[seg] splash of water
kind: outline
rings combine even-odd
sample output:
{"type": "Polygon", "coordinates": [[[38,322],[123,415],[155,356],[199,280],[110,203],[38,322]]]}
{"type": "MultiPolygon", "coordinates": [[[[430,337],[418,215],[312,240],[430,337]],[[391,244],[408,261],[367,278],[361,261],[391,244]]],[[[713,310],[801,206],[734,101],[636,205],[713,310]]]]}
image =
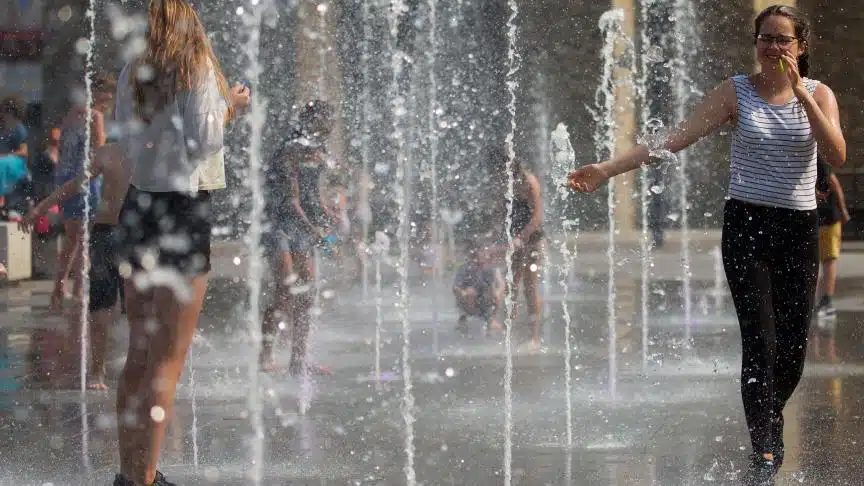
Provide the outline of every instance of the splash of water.
{"type": "Polygon", "coordinates": [[[383,327],[383,292],[381,267],[382,261],[389,253],[389,239],[384,232],[378,231],[375,236],[375,241],[373,249],[375,257],[376,304],[375,350],[374,363],[374,376],[376,385],[380,384],[381,376],[381,339],[383,327]]]}
{"type": "MultiPolygon", "coordinates": [[[[615,52],[616,43],[623,34],[624,11],[620,9],[611,9],[600,16],[599,25],[603,38],[602,63],[600,83],[595,93],[595,104],[594,115],[597,123],[594,136],[596,160],[604,160],[613,155],[615,147],[615,98],[614,69],[616,65],[615,52]]],[[[609,230],[607,254],[608,266],[608,283],[607,310],[609,370],[608,383],[610,395],[614,397],[616,393],[617,365],[616,293],[615,278],[616,257],[615,246],[616,227],[615,222],[615,183],[610,181],[607,197],[609,230]]]]}
{"type": "Polygon", "coordinates": [[[547,175],[557,190],[556,196],[563,201],[569,196],[570,192],[567,188],[567,176],[575,167],[575,151],[571,144],[567,126],[563,123],[559,123],[551,134],[551,141],[550,143],[552,151],[551,165],[547,175]]]}
{"type": "Polygon", "coordinates": [[[712,251],[712,255],[714,264],[714,286],[712,291],[714,299],[715,312],[719,313],[723,311],[726,285],[725,284],[725,273],[723,265],[722,254],[720,246],[716,246],[712,251]]]}
{"type": "MultiPolygon", "coordinates": [[[[519,14],[517,0],[508,0],[509,14],[506,25],[506,34],[508,39],[506,84],[509,98],[507,105],[507,110],[509,117],[509,131],[505,138],[505,146],[507,154],[506,168],[508,179],[506,195],[507,205],[505,232],[508,242],[505,258],[508,285],[510,289],[514,288],[513,258],[514,250],[512,231],[512,221],[515,192],[515,181],[513,170],[515,159],[516,107],[518,83],[516,76],[520,68],[521,58],[517,50],[518,30],[515,22],[519,14]]],[[[513,393],[512,388],[513,366],[512,333],[514,296],[512,292],[505,292],[505,368],[504,387],[505,421],[504,433],[505,439],[503,465],[505,486],[510,486],[512,477],[513,393]]]]}
{"type": "MultiPolygon", "coordinates": [[[[569,233],[570,227],[575,227],[574,241],[578,243],[579,231],[578,220],[568,220],[564,217],[562,223],[563,237],[560,249],[563,264],[559,266],[559,284],[563,290],[562,308],[564,323],[564,364],[566,413],[565,418],[566,429],[565,442],[569,459],[573,445],[572,371],[571,317],[569,311],[569,269],[573,266],[578,252],[578,248],[575,243],[572,253],[568,246],[570,237],[569,233]]],[[[559,123],[551,136],[550,144],[553,150],[551,161],[552,161],[550,174],[553,184],[560,186],[562,181],[566,180],[567,169],[575,166],[575,152],[571,144],[566,125],[559,123]]],[[[563,196],[565,199],[570,192],[565,192],[563,196]]]]}
{"type": "MultiPolygon", "coordinates": [[[[538,74],[538,80],[535,86],[535,95],[541,99],[535,103],[537,132],[536,136],[537,144],[537,161],[536,166],[538,179],[545,182],[547,175],[547,167],[551,165],[550,149],[552,144],[548,129],[550,116],[548,100],[544,95],[545,91],[545,79],[538,74]]],[[[541,299],[543,306],[542,316],[550,316],[551,303],[550,299],[552,280],[551,275],[548,269],[550,264],[548,258],[544,258],[542,262],[541,299]]],[[[553,206],[549,201],[548,184],[541,183],[541,198],[546,220],[552,214],[553,206]]],[[[547,325],[544,329],[544,335],[543,339],[545,343],[552,343],[553,326],[547,325]]]]}
{"type": "Polygon", "coordinates": [[[404,446],[405,458],[404,472],[407,485],[412,486],[416,484],[414,432],[414,402],[410,360],[410,343],[411,323],[409,317],[409,307],[410,303],[408,275],[410,226],[410,206],[409,201],[411,174],[411,169],[406,156],[402,122],[406,112],[405,98],[401,93],[400,84],[403,74],[404,53],[397,46],[401,18],[408,12],[408,5],[402,0],[392,0],[388,15],[388,23],[390,34],[388,40],[390,47],[392,76],[390,88],[393,119],[393,138],[396,154],[396,185],[394,189],[399,215],[397,235],[400,247],[400,262],[398,266],[399,282],[399,302],[402,325],[402,362],[403,396],[401,409],[405,428],[404,446]]]}
{"type": "MultiPolygon", "coordinates": [[[[251,464],[249,475],[254,485],[260,485],[263,478],[264,444],[264,432],[259,361],[261,350],[261,320],[260,309],[262,289],[263,257],[260,244],[263,228],[264,208],[265,208],[261,152],[263,128],[266,121],[266,100],[262,98],[259,90],[252,99],[248,115],[246,119],[250,132],[248,153],[249,159],[248,182],[252,200],[247,243],[249,250],[246,284],[249,292],[249,307],[247,317],[248,333],[251,349],[247,365],[248,381],[247,409],[252,433],[249,452],[251,464]]],[[[258,86],[262,67],[259,60],[261,23],[266,6],[253,0],[249,15],[242,17],[248,37],[244,47],[248,61],[246,75],[254,87],[258,86]]]]}
{"type": "MultiPolygon", "coordinates": [[[[312,360],[312,345],[313,337],[316,333],[322,312],[321,301],[321,256],[319,247],[313,248],[312,265],[315,270],[313,280],[313,284],[311,289],[305,291],[313,292],[312,300],[313,300],[308,316],[309,322],[308,331],[306,337],[307,359],[312,360]]],[[[306,365],[302,371],[298,403],[298,407],[300,415],[306,415],[311,406],[314,390],[310,367],[306,365]]]]}
{"type": "MultiPolygon", "coordinates": [[[[674,46],[675,58],[673,65],[675,70],[674,85],[676,96],[676,121],[680,122],[685,118],[694,92],[693,88],[694,82],[691,76],[692,53],[698,51],[698,41],[697,22],[693,2],[689,0],[674,0],[675,18],[674,46]]],[[[678,153],[680,191],[679,202],[681,217],[681,245],[682,289],[684,305],[685,336],[689,346],[692,339],[693,312],[689,220],[689,203],[687,171],[689,159],[688,150],[678,153]]]]}
{"type": "Polygon", "coordinates": [[[564,354],[565,362],[565,377],[566,411],[565,421],[566,425],[566,446],[569,451],[573,446],[573,417],[572,394],[572,353],[573,345],[571,341],[571,318],[568,307],[569,295],[569,287],[568,283],[569,273],[568,269],[573,265],[578,254],[578,249],[575,242],[578,241],[579,233],[578,220],[573,222],[575,228],[573,253],[566,247],[569,237],[568,230],[571,222],[565,222],[563,231],[564,241],[561,246],[561,251],[564,263],[559,275],[559,281],[564,293],[562,308],[565,327],[564,338],[565,350],[564,354]]]}
{"type": "Polygon", "coordinates": [[[428,111],[427,115],[431,193],[431,207],[430,211],[431,237],[429,243],[432,250],[434,328],[434,348],[437,356],[439,350],[439,333],[440,319],[438,297],[443,287],[443,275],[441,251],[439,212],[438,163],[438,142],[437,121],[438,99],[438,83],[436,71],[436,66],[438,50],[437,25],[437,0],[427,0],[429,28],[429,44],[427,50],[427,60],[429,91],[428,111]]]}
{"type": "MultiPolygon", "coordinates": [[[[649,305],[650,269],[653,265],[653,246],[650,236],[648,216],[650,187],[649,173],[651,169],[644,165],[640,171],[641,236],[640,240],[641,272],[641,319],[642,341],[642,369],[647,371],[649,347],[649,326],[650,312],[649,305]]],[[[647,137],[651,115],[647,97],[647,83],[649,71],[649,64],[657,60],[651,54],[655,51],[648,34],[648,17],[649,9],[653,4],[655,0],[640,0],[641,46],[639,75],[636,79],[636,93],[641,102],[640,121],[642,132],[642,137],[647,137]]]]}
{"type": "Polygon", "coordinates": [[[320,39],[318,53],[319,57],[318,74],[318,79],[317,86],[319,99],[326,99],[326,86],[327,64],[327,53],[328,47],[325,40],[327,37],[327,14],[329,7],[325,1],[317,5],[316,9],[319,15],[319,30],[317,38],[320,39]]]}
{"type": "MultiPolygon", "coordinates": [[[[362,125],[358,131],[361,135],[360,153],[362,166],[361,179],[358,189],[361,196],[358,201],[362,235],[360,251],[364,252],[360,260],[362,293],[364,300],[368,299],[369,278],[366,254],[366,244],[368,238],[371,214],[368,204],[368,193],[372,111],[370,69],[370,45],[372,41],[372,16],[370,2],[364,0],[361,12],[363,28],[363,33],[361,45],[361,73],[363,86],[361,91],[362,119],[362,125]]],[[[380,265],[376,264],[376,275],[380,273],[380,265]]]]}
{"type": "Polygon", "coordinates": [[[76,305],[80,305],[80,349],[81,353],[80,380],[82,424],[82,453],[85,470],[89,472],[91,468],[89,457],[89,428],[88,415],[85,397],[87,386],[87,372],[89,357],[90,336],[89,331],[89,292],[90,282],[88,269],[90,265],[89,259],[90,223],[92,208],[90,204],[90,181],[92,166],[92,147],[91,142],[92,130],[91,125],[93,117],[91,108],[94,100],[92,85],[94,45],[96,40],[95,19],[96,14],[95,5],[95,0],[89,0],[87,9],[85,13],[89,35],[85,53],[85,73],[84,77],[85,91],[85,132],[83,170],[85,175],[82,185],[82,192],[84,201],[83,220],[84,221],[81,244],[81,259],[79,271],[81,272],[81,295],[75,296],[76,305]]]}
{"type": "Polygon", "coordinates": [[[190,348],[187,362],[189,377],[189,383],[191,399],[190,407],[192,412],[191,435],[193,454],[193,468],[197,473],[199,466],[199,455],[198,432],[197,399],[195,375],[194,362],[194,343],[190,348]]]}

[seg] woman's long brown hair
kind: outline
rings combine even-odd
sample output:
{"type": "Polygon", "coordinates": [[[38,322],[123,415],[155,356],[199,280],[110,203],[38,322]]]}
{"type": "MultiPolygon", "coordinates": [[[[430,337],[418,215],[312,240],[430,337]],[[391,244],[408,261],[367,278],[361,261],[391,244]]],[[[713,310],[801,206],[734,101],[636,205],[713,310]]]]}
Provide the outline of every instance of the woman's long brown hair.
{"type": "MultiPolygon", "coordinates": [[[[132,84],[137,115],[146,122],[151,121],[153,115],[175,100],[176,93],[192,89],[201,85],[212,68],[215,72],[220,93],[228,101],[228,86],[198,15],[185,0],[152,0],[148,11],[147,47],[143,56],[133,65],[130,78],[132,84]]],[[[232,117],[232,108],[229,101],[228,117],[232,117]]]]}

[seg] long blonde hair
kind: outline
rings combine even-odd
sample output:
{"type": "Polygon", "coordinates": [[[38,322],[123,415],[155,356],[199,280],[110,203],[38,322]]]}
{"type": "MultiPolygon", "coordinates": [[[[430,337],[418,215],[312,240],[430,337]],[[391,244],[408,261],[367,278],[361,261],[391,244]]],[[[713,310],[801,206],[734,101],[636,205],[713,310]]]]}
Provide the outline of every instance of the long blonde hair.
{"type": "MultiPolygon", "coordinates": [[[[130,78],[133,90],[136,112],[142,120],[149,122],[154,114],[173,101],[177,92],[192,89],[201,85],[212,68],[215,72],[220,93],[228,101],[228,86],[199,17],[192,7],[185,0],[152,0],[148,13],[147,46],[146,51],[133,67],[130,78]]],[[[232,109],[229,102],[229,118],[232,109]]]]}

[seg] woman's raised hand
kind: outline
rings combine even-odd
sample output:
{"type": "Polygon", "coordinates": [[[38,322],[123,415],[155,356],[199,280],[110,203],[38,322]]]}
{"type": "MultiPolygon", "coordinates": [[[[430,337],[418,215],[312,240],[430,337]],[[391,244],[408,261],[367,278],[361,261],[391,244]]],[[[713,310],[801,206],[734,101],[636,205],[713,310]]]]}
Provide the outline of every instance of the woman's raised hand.
{"type": "Polygon", "coordinates": [[[594,192],[602,183],[606,182],[609,178],[608,174],[601,168],[600,164],[592,164],[580,168],[572,172],[568,176],[568,186],[573,190],[580,192],[594,192]]]}
{"type": "Polygon", "coordinates": [[[229,90],[229,100],[231,104],[235,109],[247,107],[251,101],[251,92],[249,88],[243,84],[238,83],[229,90]]]}

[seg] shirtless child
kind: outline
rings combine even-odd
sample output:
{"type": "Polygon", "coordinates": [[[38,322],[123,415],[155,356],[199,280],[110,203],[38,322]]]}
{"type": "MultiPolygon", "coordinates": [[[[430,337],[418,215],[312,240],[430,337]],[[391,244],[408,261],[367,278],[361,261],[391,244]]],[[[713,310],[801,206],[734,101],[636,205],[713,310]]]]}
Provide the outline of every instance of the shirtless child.
{"type": "MultiPolygon", "coordinates": [[[[116,319],[116,306],[122,283],[116,258],[116,252],[113,233],[129,185],[129,171],[124,162],[122,147],[116,143],[109,143],[95,150],[90,170],[89,179],[103,177],[103,188],[97,214],[92,219],[89,240],[89,276],[90,282],[89,295],[90,359],[87,388],[95,390],[106,390],[105,379],[105,365],[108,327],[114,324],[116,319]]],[[[29,231],[38,217],[45,214],[51,207],[80,193],[88,179],[88,174],[82,171],[33,208],[20,224],[23,231],[29,231]]],[[[71,358],[81,349],[81,313],[83,309],[79,306],[70,316],[70,345],[74,347],[71,358]]],[[[75,378],[70,375],[68,383],[75,384],[75,378]]],[[[69,372],[73,375],[70,365],[69,372]]]]}

